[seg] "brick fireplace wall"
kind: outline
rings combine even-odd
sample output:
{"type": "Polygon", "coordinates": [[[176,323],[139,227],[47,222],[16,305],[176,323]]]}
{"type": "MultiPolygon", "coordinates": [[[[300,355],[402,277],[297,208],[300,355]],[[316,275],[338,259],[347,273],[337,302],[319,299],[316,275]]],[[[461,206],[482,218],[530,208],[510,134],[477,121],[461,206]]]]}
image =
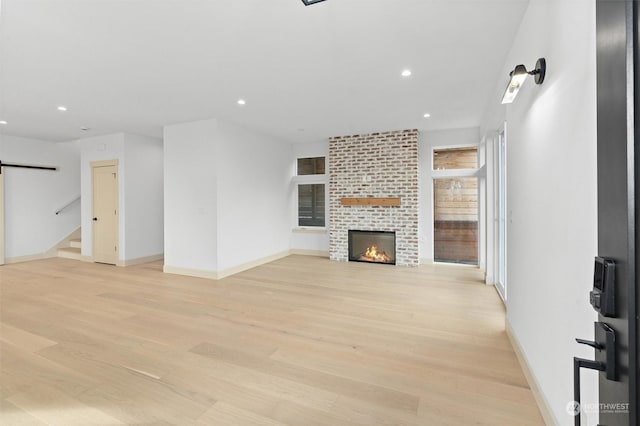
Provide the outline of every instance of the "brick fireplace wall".
{"type": "Polygon", "coordinates": [[[334,137],[329,139],[329,252],[331,260],[348,261],[348,230],[385,231],[396,231],[396,264],[414,266],[419,264],[418,222],[418,130],[405,130],[361,135],[334,137]],[[392,207],[370,206],[342,206],[339,200],[344,197],[399,197],[402,205],[392,207]]]}

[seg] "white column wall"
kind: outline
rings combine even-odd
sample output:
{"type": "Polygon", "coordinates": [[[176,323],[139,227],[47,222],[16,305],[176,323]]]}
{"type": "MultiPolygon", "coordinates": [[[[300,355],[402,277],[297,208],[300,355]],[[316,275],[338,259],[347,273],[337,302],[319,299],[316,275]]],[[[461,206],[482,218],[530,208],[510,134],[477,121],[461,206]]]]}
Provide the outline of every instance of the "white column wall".
{"type": "Polygon", "coordinates": [[[290,196],[286,190],[291,179],[290,168],[290,145],[234,124],[218,120],[217,148],[218,228],[218,268],[220,272],[267,257],[287,254],[290,248],[290,196]]]}
{"type": "Polygon", "coordinates": [[[165,202],[165,271],[214,278],[219,277],[267,259],[288,254],[290,247],[290,200],[287,190],[290,179],[290,145],[231,123],[211,119],[203,121],[166,126],[164,132],[165,202]]]}
{"type": "Polygon", "coordinates": [[[178,268],[184,273],[199,275],[207,273],[213,274],[218,270],[217,259],[217,188],[216,151],[217,123],[215,119],[165,126],[164,131],[164,239],[165,270],[178,268]]]}

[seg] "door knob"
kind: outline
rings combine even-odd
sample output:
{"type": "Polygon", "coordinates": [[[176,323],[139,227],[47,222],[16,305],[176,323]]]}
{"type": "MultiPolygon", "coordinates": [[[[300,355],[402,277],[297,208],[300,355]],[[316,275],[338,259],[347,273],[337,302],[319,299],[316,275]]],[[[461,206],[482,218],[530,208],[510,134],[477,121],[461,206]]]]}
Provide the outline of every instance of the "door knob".
{"type": "Polygon", "coordinates": [[[93,220],[94,221],[98,221],[98,218],[97,217],[93,217],[92,221],[93,220]]]}
{"type": "MultiPolygon", "coordinates": [[[[580,339],[576,339],[576,343],[588,345],[596,350],[596,360],[591,360],[575,357],[573,359],[574,381],[574,402],[579,405],[581,401],[580,396],[580,370],[583,368],[604,372],[608,380],[617,380],[616,350],[615,331],[608,325],[602,322],[594,322],[594,329],[595,341],[580,339]]],[[[581,415],[579,409],[575,416],[575,426],[581,426],[581,415]]]]}

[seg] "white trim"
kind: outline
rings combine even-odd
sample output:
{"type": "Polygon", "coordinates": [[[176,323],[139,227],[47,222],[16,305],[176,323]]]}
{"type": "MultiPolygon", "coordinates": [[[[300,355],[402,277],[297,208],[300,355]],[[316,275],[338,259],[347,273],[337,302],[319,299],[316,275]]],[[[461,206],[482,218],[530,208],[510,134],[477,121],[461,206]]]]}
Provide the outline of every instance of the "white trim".
{"type": "MultiPolygon", "coordinates": [[[[495,284],[497,283],[487,281],[486,284],[494,287],[494,288],[502,301],[505,308],[506,310],[506,301],[503,296],[503,295],[498,287],[499,286],[495,284]]],[[[486,272],[485,274],[485,281],[486,279],[486,272]]]]}
{"type": "Polygon", "coordinates": [[[116,166],[117,168],[119,160],[117,159],[110,159],[108,160],[102,160],[94,161],[90,162],[90,167],[92,168],[99,167],[116,166]]]}
{"type": "Polygon", "coordinates": [[[9,258],[5,258],[5,264],[12,264],[46,259],[57,257],[54,255],[49,255],[46,253],[40,253],[38,254],[21,256],[9,258]]]}
{"type": "Polygon", "coordinates": [[[522,348],[519,343],[511,326],[507,320],[505,320],[505,330],[520,365],[539,409],[541,415],[546,425],[557,425],[559,424],[553,415],[549,403],[542,392],[541,387],[535,378],[522,348]]]}
{"type": "Polygon", "coordinates": [[[458,169],[436,170],[432,170],[432,178],[435,179],[450,178],[454,178],[475,177],[484,176],[484,171],[481,167],[476,169],[458,169]]]}
{"type": "MultiPolygon", "coordinates": [[[[6,259],[6,264],[15,263],[30,262],[36,260],[50,259],[56,257],[62,257],[57,255],[57,250],[65,247],[59,246],[60,242],[44,253],[32,254],[25,256],[19,256],[6,259]]],[[[123,267],[128,266],[139,265],[145,263],[153,262],[164,259],[164,253],[160,253],[152,256],[140,257],[136,259],[118,260],[117,266],[123,267]]],[[[80,256],[79,260],[83,262],[93,262],[93,256],[80,256]]],[[[66,237],[60,241],[63,243],[70,237],[66,237]]],[[[69,235],[72,235],[81,228],[78,228],[69,235]]]]}
{"type": "Polygon", "coordinates": [[[185,268],[171,266],[165,264],[163,267],[163,272],[173,274],[179,275],[190,276],[200,278],[210,279],[217,280],[217,271],[204,270],[185,268]]]}
{"type": "Polygon", "coordinates": [[[289,249],[285,251],[268,256],[238,265],[221,271],[203,270],[177,267],[165,264],[163,267],[163,272],[173,274],[191,276],[195,277],[215,280],[219,280],[224,278],[256,267],[288,256],[292,253],[289,249]]]}
{"type": "Polygon", "coordinates": [[[305,230],[310,228],[312,229],[315,227],[300,227],[298,214],[299,204],[298,195],[299,193],[298,186],[303,184],[307,185],[314,184],[321,184],[325,185],[325,227],[318,227],[316,228],[326,230],[326,226],[329,218],[329,183],[328,154],[321,154],[323,155],[305,156],[295,156],[295,162],[296,164],[294,170],[295,175],[292,177],[293,189],[294,194],[293,195],[294,202],[292,206],[293,210],[292,215],[292,224],[293,232],[305,232],[303,231],[297,231],[298,229],[305,230]],[[325,174],[298,175],[297,164],[299,159],[306,158],[318,158],[321,157],[325,159],[325,174]]]}
{"type": "Polygon", "coordinates": [[[329,230],[325,227],[312,227],[306,226],[304,227],[297,227],[292,229],[293,234],[294,233],[309,234],[326,234],[329,230]]]}
{"type": "Polygon", "coordinates": [[[433,146],[433,150],[437,150],[456,149],[471,148],[477,147],[480,144],[476,143],[468,143],[466,144],[459,144],[441,145],[433,146]]]}
{"type": "Polygon", "coordinates": [[[217,272],[217,279],[221,279],[249,269],[280,259],[288,256],[291,254],[290,250],[285,250],[285,251],[261,258],[217,272]]]}
{"type": "Polygon", "coordinates": [[[328,174],[318,174],[316,175],[298,175],[294,176],[292,180],[296,184],[305,184],[320,183],[324,183],[328,182],[328,174]]]}
{"type": "Polygon", "coordinates": [[[320,257],[329,258],[329,251],[322,250],[300,249],[293,249],[289,252],[294,255],[315,256],[320,257]]]}
{"type": "Polygon", "coordinates": [[[5,259],[5,264],[12,264],[45,259],[58,257],[57,250],[60,248],[69,247],[69,240],[74,239],[80,237],[81,227],[77,227],[77,228],[67,235],[60,240],[45,252],[41,253],[14,257],[5,259]]]}
{"type": "Polygon", "coordinates": [[[164,258],[164,252],[159,254],[131,259],[123,260],[119,260],[117,266],[124,267],[136,265],[163,260],[164,258]]]}
{"type": "Polygon", "coordinates": [[[508,296],[508,278],[507,274],[508,262],[508,203],[507,148],[507,124],[505,120],[502,127],[498,132],[495,141],[496,145],[496,149],[494,157],[495,164],[494,173],[495,182],[494,183],[494,206],[495,210],[494,215],[495,236],[494,240],[494,280],[497,291],[505,304],[508,296]],[[504,236],[501,233],[501,222],[500,218],[504,212],[503,223],[504,236]],[[504,176],[504,191],[501,191],[501,185],[502,181],[501,176],[504,176]],[[504,243],[503,251],[504,257],[500,256],[502,243],[504,243]],[[504,211],[500,209],[501,201],[503,201],[504,211]]]}

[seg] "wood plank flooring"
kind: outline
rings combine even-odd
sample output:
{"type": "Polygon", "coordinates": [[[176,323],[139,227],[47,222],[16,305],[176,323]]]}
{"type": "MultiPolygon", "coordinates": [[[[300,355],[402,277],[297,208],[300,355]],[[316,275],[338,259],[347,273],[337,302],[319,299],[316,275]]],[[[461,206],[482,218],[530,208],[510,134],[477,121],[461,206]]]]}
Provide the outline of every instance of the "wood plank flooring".
{"type": "Polygon", "coordinates": [[[476,269],[430,266],[412,268],[333,262],[323,258],[293,256],[217,281],[163,274],[161,262],[122,268],[57,258],[0,267],[0,425],[302,425],[540,425],[544,424],[504,330],[504,309],[494,289],[481,284],[476,269]]]}

